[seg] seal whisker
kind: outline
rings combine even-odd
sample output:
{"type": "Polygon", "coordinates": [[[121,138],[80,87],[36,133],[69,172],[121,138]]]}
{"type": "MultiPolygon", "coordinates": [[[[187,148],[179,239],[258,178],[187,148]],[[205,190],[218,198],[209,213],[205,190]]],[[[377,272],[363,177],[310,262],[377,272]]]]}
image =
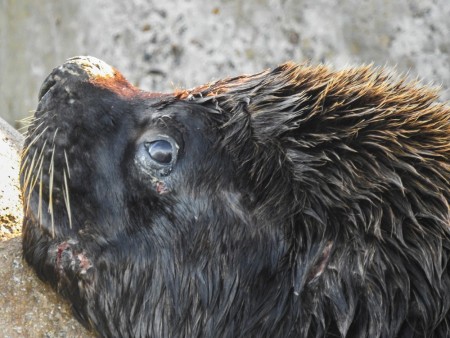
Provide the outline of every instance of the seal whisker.
{"type": "Polygon", "coordinates": [[[72,222],[71,211],[69,194],[69,190],[67,180],[66,170],[64,168],[63,173],[64,182],[63,191],[64,201],[66,206],[67,214],[69,222],[69,228],[72,229],[72,222]]]}
{"type": "MultiPolygon", "coordinates": [[[[31,172],[31,168],[29,167],[28,167],[25,173],[25,180],[23,184],[22,193],[22,199],[24,202],[25,198],[25,197],[28,193],[28,182],[27,178],[30,172],[31,172]]],[[[24,211],[27,212],[28,212],[29,208],[29,204],[24,203],[24,211]]]]}
{"type": "MultiPolygon", "coordinates": [[[[23,150],[22,154],[22,158],[26,157],[27,156],[29,151],[33,145],[37,142],[42,135],[47,131],[48,127],[47,125],[40,133],[31,140],[27,147],[23,150]]],[[[43,123],[45,122],[42,122],[35,130],[43,123]]]]}
{"type": "MultiPolygon", "coordinates": [[[[44,157],[43,156],[39,156],[39,157],[36,164],[38,167],[38,169],[35,175],[32,174],[33,180],[32,180],[29,188],[28,189],[27,203],[29,206],[30,202],[31,196],[34,189],[39,178],[39,173],[42,169],[43,165],[43,161],[44,157]]],[[[42,150],[41,153],[42,155],[42,150]]]]}
{"type": "Polygon", "coordinates": [[[53,146],[55,143],[55,139],[57,135],[59,128],[56,128],[53,138],[52,143],[53,146]]]}
{"type": "Polygon", "coordinates": [[[47,140],[45,140],[43,145],[36,160],[36,156],[39,151],[36,149],[33,155],[33,157],[29,167],[28,168],[25,176],[24,191],[24,195],[26,192],[27,198],[26,196],[27,201],[26,206],[30,205],[30,201],[32,193],[39,177],[38,175],[41,170],[43,165],[44,159],[43,153],[47,142],[47,140]],[[32,174],[36,171],[36,167],[38,167],[36,174],[32,174]]]}
{"type": "Polygon", "coordinates": [[[42,202],[43,184],[43,167],[41,167],[40,169],[39,178],[40,176],[39,189],[38,208],[38,212],[37,217],[39,221],[39,225],[42,226],[42,202]]]}
{"type": "MultiPolygon", "coordinates": [[[[38,120],[32,122],[33,124],[33,126],[29,129],[28,133],[29,133],[28,137],[31,138],[31,137],[35,137],[35,133],[37,133],[39,129],[43,124],[44,126],[45,121],[41,121],[40,123],[36,125],[36,123],[38,120]]],[[[45,130],[44,128],[43,132],[45,130]]],[[[48,126],[47,127],[48,129],[48,126]]]]}
{"type": "Polygon", "coordinates": [[[65,149],[64,148],[64,153],[65,161],[67,169],[68,178],[70,179],[71,178],[70,173],[70,168],[67,154],[65,149]]]}
{"type": "Polygon", "coordinates": [[[47,141],[46,139],[41,147],[41,150],[39,154],[38,161],[39,162],[40,160],[41,162],[44,157],[44,151],[46,147],[47,143],[47,141]]]}
{"type": "Polygon", "coordinates": [[[31,110],[27,112],[32,115],[27,116],[23,118],[17,120],[18,122],[27,121],[33,121],[39,118],[34,116],[36,115],[34,115],[36,111],[37,110],[31,110]]]}
{"type": "Polygon", "coordinates": [[[51,218],[52,237],[54,238],[55,236],[54,219],[53,198],[53,189],[54,169],[54,161],[55,145],[53,145],[51,160],[49,166],[49,173],[50,177],[49,184],[49,203],[48,208],[51,218]]]}
{"type": "Polygon", "coordinates": [[[20,174],[21,176],[22,174],[28,167],[29,157],[25,157],[21,163],[19,172],[20,174]]]}
{"type": "Polygon", "coordinates": [[[17,129],[19,130],[17,131],[22,132],[26,130],[29,129],[30,125],[31,125],[35,123],[40,119],[40,117],[36,118],[34,114],[35,114],[36,110],[32,110],[27,113],[31,114],[33,114],[15,121],[19,123],[24,125],[20,128],[17,129]]]}
{"type": "Polygon", "coordinates": [[[22,120],[17,121],[20,123],[24,123],[25,124],[21,127],[17,129],[20,133],[22,133],[29,129],[29,126],[35,121],[26,122],[22,120]]]}
{"type": "Polygon", "coordinates": [[[37,154],[37,150],[36,149],[33,155],[32,160],[25,174],[24,187],[24,192],[25,194],[25,191],[28,196],[30,189],[30,183],[33,171],[34,171],[35,163],[37,154]]]}

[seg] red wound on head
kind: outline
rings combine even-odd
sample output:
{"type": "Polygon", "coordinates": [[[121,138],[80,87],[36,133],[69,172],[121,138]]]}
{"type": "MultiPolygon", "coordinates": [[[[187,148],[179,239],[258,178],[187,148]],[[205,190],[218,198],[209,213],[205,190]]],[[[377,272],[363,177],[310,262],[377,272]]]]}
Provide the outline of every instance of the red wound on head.
{"type": "Polygon", "coordinates": [[[158,181],[156,184],[156,191],[160,194],[164,194],[169,192],[169,191],[163,182],[158,181]]]}

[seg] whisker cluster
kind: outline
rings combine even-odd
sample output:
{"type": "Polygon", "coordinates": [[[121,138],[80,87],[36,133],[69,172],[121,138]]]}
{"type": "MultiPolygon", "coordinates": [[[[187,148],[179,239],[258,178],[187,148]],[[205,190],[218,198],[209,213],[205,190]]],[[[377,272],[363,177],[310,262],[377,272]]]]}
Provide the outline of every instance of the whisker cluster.
{"type": "MultiPolygon", "coordinates": [[[[49,126],[45,125],[46,121],[40,117],[29,117],[25,119],[29,124],[28,133],[26,141],[26,145],[22,152],[22,158],[20,172],[23,188],[22,187],[25,210],[26,212],[30,206],[33,193],[37,192],[37,216],[40,226],[42,226],[44,214],[43,209],[44,194],[48,196],[48,207],[47,211],[50,216],[51,222],[51,231],[52,237],[55,237],[55,213],[54,206],[56,189],[55,174],[55,156],[60,157],[58,151],[56,141],[58,131],[58,127],[53,133],[50,139],[48,138],[49,130],[49,126]]],[[[63,198],[67,213],[68,221],[70,228],[72,228],[72,222],[70,201],[69,194],[70,167],[66,150],[62,149],[64,163],[62,186],[63,198]]]]}

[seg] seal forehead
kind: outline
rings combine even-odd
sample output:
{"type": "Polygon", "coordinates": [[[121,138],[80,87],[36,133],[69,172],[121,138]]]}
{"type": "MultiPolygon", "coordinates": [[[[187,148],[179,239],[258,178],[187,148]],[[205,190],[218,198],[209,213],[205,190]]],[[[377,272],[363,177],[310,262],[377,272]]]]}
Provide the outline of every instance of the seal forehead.
{"type": "Polygon", "coordinates": [[[68,59],[62,67],[66,73],[67,72],[76,77],[81,75],[87,77],[88,82],[98,87],[111,91],[124,98],[130,98],[136,96],[139,92],[139,90],[129,83],[118,70],[101,60],[91,56],[79,56],[68,59]],[[70,69],[76,69],[72,74],[70,69]]]}
{"type": "Polygon", "coordinates": [[[94,57],[90,56],[79,56],[68,59],[65,64],[75,64],[84,70],[90,78],[107,78],[114,77],[117,72],[115,69],[103,61],[94,57]]]}

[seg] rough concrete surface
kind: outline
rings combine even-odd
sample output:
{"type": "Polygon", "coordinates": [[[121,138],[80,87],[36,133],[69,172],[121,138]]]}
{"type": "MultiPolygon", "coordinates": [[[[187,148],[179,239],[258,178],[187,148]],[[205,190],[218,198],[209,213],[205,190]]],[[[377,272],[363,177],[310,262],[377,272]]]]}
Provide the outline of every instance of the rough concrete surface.
{"type": "Polygon", "coordinates": [[[450,0],[245,0],[202,1],[198,0],[170,0],[166,1],[146,0],[113,1],[101,0],[32,1],[24,0],[0,0],[0,108],[0,115],[13,125],[35,108],[37,92],[42,81],[52,68],[60,64],[69,56],[90,54],[102,59],[120,69],[131,82],[147,90],[166,91],[178,87],[190,87],[225,76],[258,71],[278,64],[287,60],[329,63],[338,68],[348,65],[372,62],[376,65],[396,66],[398,70],[443,86],[442,99],[450,99],[450,0]]]}
{"type": "Polygon", "coordinates": [[[22,141],[22,136],[8,125],[0,117],[0,180],[1,184],[0,195],[0,313],[0,337],[10,338],[21,337],[88,337],[92,336],[72,317],[69,305],[62,299],[47,285],[40,281],[22,259],[20,233],[22,217],[22,206],[20,197],[18,177],[19,171],[19,154],[22,141]]]}

